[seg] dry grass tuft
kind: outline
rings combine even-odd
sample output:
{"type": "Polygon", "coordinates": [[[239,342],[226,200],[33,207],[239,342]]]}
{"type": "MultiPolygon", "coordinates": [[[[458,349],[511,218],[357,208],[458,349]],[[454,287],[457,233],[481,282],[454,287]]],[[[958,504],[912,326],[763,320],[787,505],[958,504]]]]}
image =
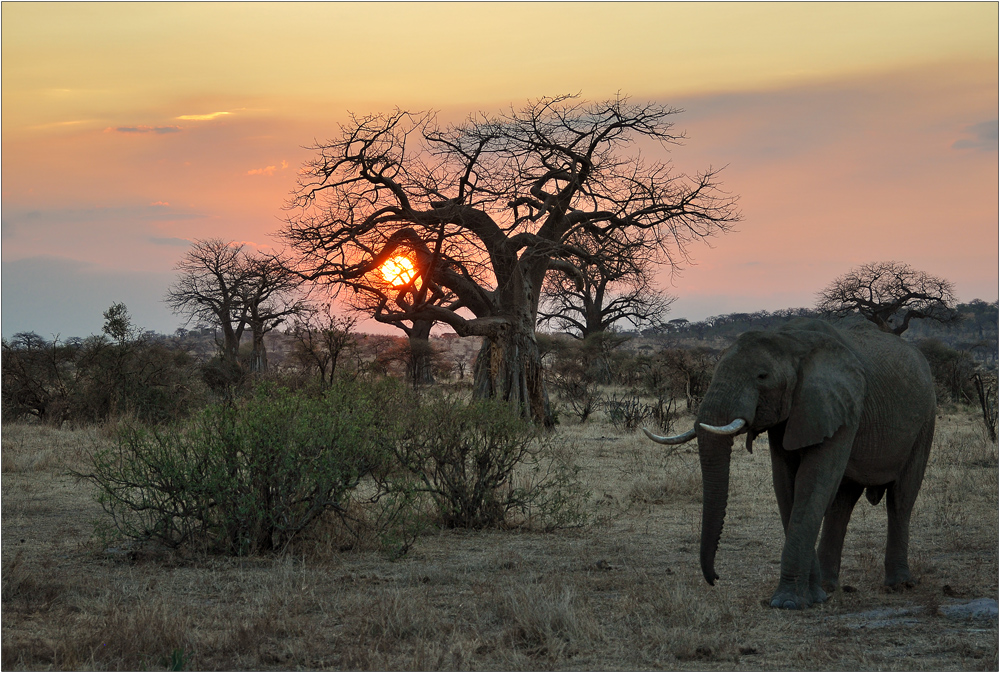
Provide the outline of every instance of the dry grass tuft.
{"type": "Polygon", "coordinates": [[[702,484],[700,474],[688,471],[684,471],[677,474],[671,474],[664,478],[656,479],[644,477],[633,483],[628,495],[630,500],[647,504],[663,505],[673,503],[700,503],[702,495],[702,484]]]}
{"type": "Polygon", "coordinates": [[[2,574],[2,601],[4,609],[29,614],[47,611],[63,596],[66,590],[66,584],[51,573],[40,572],[41,568],[32,567],[25,562],[23,551],[19,550],[11,561],[3,563],[2,574]]]}
{"type": "Polygon", "coordinates": [[[518,585],[509,587],[502,591],[501,602],[497,610],[497,617],[504,626],[504,640],[528,656],[534,658],[542,658],[554,661],[574,656],[585,646],[601,637],[600,630],[584,596],[580,595],[573,587],[562,583],[544,583],[539,585],[518,585]]]}
{"type": "Polygon", "coordinates": [[[626,624],[638,638],[645,654],[655,661],[734,661],[737,653],[737,610],[725,594],[705,590],[674,579],[652,578],[639,576],[626,595],[626,603],[632,606],[626,624]]]}
{"type": "Polygon", "coordinates": [[[45,425],[29,424],[5,424],[2,430],[2,449],[0,463],[3,473],[60,472],[86,466],[88,456],[94,447],[107,441],[107,433],[101,426],[81,429],[57,428],[45,425]]]}

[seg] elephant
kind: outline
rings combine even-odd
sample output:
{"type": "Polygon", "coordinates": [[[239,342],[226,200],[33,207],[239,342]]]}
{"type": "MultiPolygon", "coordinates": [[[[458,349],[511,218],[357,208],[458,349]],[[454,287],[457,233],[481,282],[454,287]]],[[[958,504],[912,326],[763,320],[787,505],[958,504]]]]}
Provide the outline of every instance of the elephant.
{"type": "Polygon", "coordinates": [[[769,606],[784,609],[802,609],[826,600],[838,587],[843,545],[850,516],[863,491],[874,506],[886,495],[888,532],[885,553],[885,585],[893,589],[914,586],[908,563],[909,522],[927,462],[934,432],[936,404],[933,380],[926,360],[915,347],[867,322],[843,330],[819,319],[798,318],[774,330],[743,333],[720,359],[692,430],[675,437],[659,437],[643,429],[653,441],[676,445],[697,437],[703,482],[703,504],[700,553],[701,570],[710,586],[719,578],[715,571],[715,558],[726,512],[731,452],[735,436],[745,432],[748,451],[756,435],[768,433],[773,483],[785,536],[780,563],[780,579],[769,606]]]}

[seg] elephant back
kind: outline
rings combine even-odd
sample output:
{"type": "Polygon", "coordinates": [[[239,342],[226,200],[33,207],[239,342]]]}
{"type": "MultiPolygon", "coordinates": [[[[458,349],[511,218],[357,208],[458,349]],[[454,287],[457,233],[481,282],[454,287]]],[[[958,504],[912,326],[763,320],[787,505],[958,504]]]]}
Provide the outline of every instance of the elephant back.
{"type": "Polygon", "coordinates": [[[910,446],[921,429],[933,424],[936,406],[934,381],[927,361],[917,348],[896,335],[883,332],[873,325],[862,324],[845,331],[845,335],[852,344],[865,372],[867,393],[859,431],[867,440],[883,446],[900,445],[910,446]]]}

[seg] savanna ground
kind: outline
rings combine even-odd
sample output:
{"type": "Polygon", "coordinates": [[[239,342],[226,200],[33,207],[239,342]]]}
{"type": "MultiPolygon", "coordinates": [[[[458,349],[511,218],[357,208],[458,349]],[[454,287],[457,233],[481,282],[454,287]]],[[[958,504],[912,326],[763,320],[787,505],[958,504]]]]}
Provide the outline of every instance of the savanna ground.
{"type": "Polygon", "coordinates": [[[101,543],[93,524],[104,517],[88,483],[75,481],[66,471],[85,468],[87,453],[108,437],[102,429],[65,430],[29,425],[4,425],[2,436],[2,663],[3,669],[379,669],[384,670],[463,669],[877,670],[998,670],[997,621],[949,618],[940,608],[998,594],[998,454],[973,413],[954,408],[940,414],[935,444],[912,524],[910,558],[919,585],[899,594],[881,590],[886,508],[859,501],[845,545],[841,580],[852,588],[805,612],[784,612],[764,607],[777,581],[782,536],[764,437],[752,454],[734,449],[730,502],[716,567],[722,580],[708,587],[699,570],[700,477],[695,446],[670,454],[641,435],[620,433],[599,419],[561,425],[555,440],[576,456],[590,496],[587,524],[550,533],[511,530],[431,532],[420,538],[406,557],[393,561],[372,547],[340,551],[337,537],[319,531],[281,556],[238,558],[171,553],[125,553],[101,543]]]}

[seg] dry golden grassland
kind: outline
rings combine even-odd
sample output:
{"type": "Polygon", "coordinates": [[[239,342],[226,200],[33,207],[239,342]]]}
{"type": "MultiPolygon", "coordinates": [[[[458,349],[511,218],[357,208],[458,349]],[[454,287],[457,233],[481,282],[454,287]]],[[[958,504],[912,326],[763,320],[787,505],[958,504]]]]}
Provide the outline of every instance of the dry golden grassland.
{"type": "Polygon", "coordinates": [[[776,585],[782,533],[770,479],[766,442],[761,438],[754,453],[734,451],[730,504],[716,567],[722,579],[713,588],[704,583],[698,564],[700,477],[694,445],[670,455],[638,434],[622,434],[597,418],[584,425],[562,424],[556,439],[576,456],[590,496],[588,523],[552,533],[513,531],[426,533],[405,557],[394,562],[373,548],[338,552],[338,541],[318,533],[283,556],[240,558],[170,553],[127,554],[106,547],[92,532],[102,513],[87,484],[67,476],[67,469],[86,469],[86,452],[107,438],[100,432],[8,424],[2,432],[2,665],[4,669],[304,669],[821,670],[998,670],[997,621],[947,617],[947,605],[998,595],[998,453],[971,412],[953,410],[942,417],[911,531],[911,566],[920,583],[902,594],[881,590],[886,508],[859,501],[845,547],[841,580],[852,589],[804,612],[775,611],[763,605],[776,585]]]}

